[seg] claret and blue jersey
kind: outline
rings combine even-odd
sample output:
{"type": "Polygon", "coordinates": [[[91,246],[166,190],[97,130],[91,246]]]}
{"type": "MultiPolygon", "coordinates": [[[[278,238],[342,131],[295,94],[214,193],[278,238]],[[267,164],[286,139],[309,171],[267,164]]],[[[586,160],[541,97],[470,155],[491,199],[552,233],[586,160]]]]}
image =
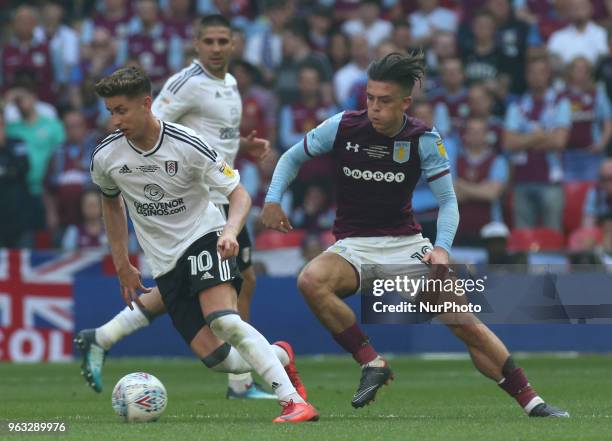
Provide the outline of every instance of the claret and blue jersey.
{"type": "Polygon", "coordinates": [[[437,131],[415,118],[405,117],[404,125],[396,136],[389,137],[379,133],[371,126],[366,110],[339,113],[307,133],[303,141],[293,146],[280,160],[274,175],[266,200],[268,202],[278,202],[301,164],[312,157],[329,153],[334,157],[337,212],[333,231],[337,239],[349,237],[402,236],[417,234],[422,230],[413,215],[411,202],[414,189],[422,173],[426,176],[441,206],[439,224],[441,229],[435,244],[449,250],[455,233],[458,221],[455,197],[450,176],[450,165],[441,139],[437,131]]]}

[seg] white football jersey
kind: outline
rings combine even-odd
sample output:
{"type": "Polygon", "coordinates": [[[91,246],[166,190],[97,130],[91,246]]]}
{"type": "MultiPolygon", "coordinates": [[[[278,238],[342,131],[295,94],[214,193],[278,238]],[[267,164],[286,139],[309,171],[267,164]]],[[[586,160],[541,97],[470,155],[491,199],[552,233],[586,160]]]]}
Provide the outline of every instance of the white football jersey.
{"type": "MultiPolygon", "coordinates": [[[[235,78],[228,73],[223,80],[209,74],[198,60],[194,60],[192,64],[169,78],[154,101],[152,108],[153,113],[162,120],[178,123],[190,128],[207,140],[213,148],[221,154],[230,167],[234,167],[234,161],[239,149],[240,139],[240,125],[242,113],[242,103],[235,78]]],[[[221,193],[212,188],[211,195],[212,202],[221,204],[227,203],[227,198],[221,193]]]]}
{"type": "Polygon", "coordinates": [[[222,229],[225,223],[224,216],[209,199],[209,186],[214,186],[227,197],[239,184],[239,176],[214,149],[207,145],[203,138],[187,127],[161,121],[160,136],[154,148],[148,151],[139,150],[118,130],[103,140],[92,153],[91,172],[93,182],[99,186],[105,197],[115,197],[121,194],[126,202],[140,244],[150,265],[155,278],[173,269],[178,259],[192,243],[209,232],[222,229]]]}

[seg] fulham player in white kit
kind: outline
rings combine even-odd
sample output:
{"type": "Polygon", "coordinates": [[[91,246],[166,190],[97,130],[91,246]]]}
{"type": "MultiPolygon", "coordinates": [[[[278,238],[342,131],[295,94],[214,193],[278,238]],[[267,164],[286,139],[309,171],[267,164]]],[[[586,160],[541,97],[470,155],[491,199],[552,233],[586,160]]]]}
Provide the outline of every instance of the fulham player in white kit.
{"type": "Polygon", "coordinates": [[[279,423],[317,420],[319,416],[315,408],[304,400],[296,390],[282,364],[292,364],[293,355],[278,345],[270,345],[258,331],[239,317],[237,310],[237,291],[241,282],[235,258],[238,253],[237,235],[243,227],[250,205],[250,198],[239,182],[239,175],[202,137],[186,127],[156,119],[151,110],[152,101],[150,80],[142,70],[132,67],[120,69],[96,84],[96,93],[104,99],[113,124],[118,130],[106,138],[92,153],[91,170],[92,179],[102,192],[103,215],[113,259],[118,274],[122,296],[130,308],[133,302],[143,307],[137,293],[151,291],[142,284],[139,271],[128,260],[126,205],[133,221],[138,240],[150,265],[165,306],[175,327],[197,356],[210,368],[217,371],[238,373],[255,370],[275,392],[284,411],[273,421],[279,423]],[[219,209],[209,200],[209,187],[216,187],[229,199],[227,221],[219,209]]]}
{"type": "MultiPolygon", "coordinates": [[[[194,47],[198,56],[190,65],[168,79],[153,103],[152,110],[154,115],[162,120],[181,124],[193,130],[210,142],[231,168],[239,149],[257,159],[262,159],[269,150],[269,141],[255,137],[254,132],[244,139],[240,137],[239,129],[242,113],[242,105],[235,78],[227,72],[229,60],[233,47],[230,23],[222,15],[209,15],[201,19],[194,41],[194,47]]],[[[83,373],[89,385],[97,392],[102,391],[102,372],[104,356],[89,356],[91,351],[106,353],[112,346],[123,338],[149,325],[154,318],[167,312],[158,290],[154,287],[151,292],[141,295],[140,299],[145,308],[124,309],[103,325],[95,329],[80,331],[75,340],[83,353],[83,373]]],[[[238,235],[239,251],[236,261],[243,281],[238,300],[238,310],[242,319],[248,322],[250,305],[255,287],[255,273],[251,263],[251,242],[245,226],[238,235]]],[[[228,398],[276,399],[276,395],[269,393],[254,382],[251,373],[229,374],[228,398]]],[[[227,215],[228,200],[221,190],[212,188],[210,192],[210,200],[222,210],[222,214],[227,215]]]]}

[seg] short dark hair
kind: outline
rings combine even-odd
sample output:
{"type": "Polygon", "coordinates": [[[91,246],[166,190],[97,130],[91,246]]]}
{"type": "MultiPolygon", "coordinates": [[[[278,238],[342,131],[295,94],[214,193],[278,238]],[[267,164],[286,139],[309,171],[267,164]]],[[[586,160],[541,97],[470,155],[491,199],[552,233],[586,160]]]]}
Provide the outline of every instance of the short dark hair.
{"type": "Polygon", "coordinates": [[[98,95],[103,98],[107,98],[124,95],[131,98],[143,95],[151,95],[151,82],[147,75],[141,68],[132,66],[119,69],[101,80],[95,86],[95,90],[98,95]]]}
{"type": "Polygon", "coordinates": [[[218,14],[212,14],[204,16],[200,19],[199,25],[199,29],[214,26],[219,26],[228,28],[231,32],[232,29],[231,24],[227,18],[222,15],[218,14]]]}
{"type": "Polygon", "coordinates": [[[410,94],[416,82],[420,80],[425,71],[424,62],[424,56],[423,51],[419,50],[408,54],[404,54],[397,52],[392,52],[379,60],[372,62],[368,68],[368,78],[373,81],[394,82],[404,89],[410,94]]]}

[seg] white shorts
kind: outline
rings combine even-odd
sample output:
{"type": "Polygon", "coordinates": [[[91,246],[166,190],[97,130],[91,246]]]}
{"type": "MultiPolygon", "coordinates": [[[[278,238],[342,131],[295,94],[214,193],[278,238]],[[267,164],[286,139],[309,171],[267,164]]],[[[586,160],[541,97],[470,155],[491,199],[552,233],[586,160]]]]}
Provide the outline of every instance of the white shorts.
{"type": "Polygon", "coordinates": [[[431,251],[433,247],[429,239],[425,238],[420,234],[408,236],[355,237],[338,240],[325,251],[337,254],[349,262],[358,272],[360,279],[362,278],[362,265],[384,265],[389,269],[388,265],[400,265],[404,267],[403,273],[406,273],[406,266],[413,268],[409,272],[416,277],[427,274],[429,268],[420,261],[426,253],[431,251]]]}

